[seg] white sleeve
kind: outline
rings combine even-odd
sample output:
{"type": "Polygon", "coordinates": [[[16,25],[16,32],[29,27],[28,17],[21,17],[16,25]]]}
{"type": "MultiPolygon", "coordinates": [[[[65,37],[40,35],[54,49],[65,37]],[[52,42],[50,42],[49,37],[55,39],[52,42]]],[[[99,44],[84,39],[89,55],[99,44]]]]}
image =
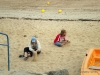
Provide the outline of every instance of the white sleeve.
{"type": "Polygon", "coordinates": [[[38,48],[36,49],[41,50],[41,46],[39,41],[37,39],[37,46],[38,48]]]}
{"type": "Polygon", "coordinates": [[[31,43],[31,41],[28,46],[30,51],[33,51],[31,43]]]}

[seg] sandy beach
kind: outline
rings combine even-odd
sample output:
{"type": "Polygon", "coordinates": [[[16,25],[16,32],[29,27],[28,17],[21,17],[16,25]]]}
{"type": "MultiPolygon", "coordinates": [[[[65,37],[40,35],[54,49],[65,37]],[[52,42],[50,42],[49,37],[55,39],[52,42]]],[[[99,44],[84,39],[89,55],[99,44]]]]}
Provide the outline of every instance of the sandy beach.
{"type": "MultiPolygon", "coordinates": [[[[0,32],[4,32],[4,33],[8,34],[10,41],[10,49],[11,67],[11,71],[22,70],[24,70],[30,72],[35,72],[42,73],[47,72],[53,70],[67,69],[69,71],[69,75],[80,75],[80,71],[84,56],[85,56],[87,50],[89,50],[91,48],[100,48],[100,25],[100,1],[98,0],[64,0],[60,1],[60,0],[55,1],[53,0],[48,0],[52,3],[49,6],[45,3],[48,1],[44,0],[43,1],[39,0],[16,0],[18,1],[12,0],[0,0],[0,32]],[[24,47],[27,47],[30,40],[32,36],[37,36],[37,38],[40,42],[42,47],[42,53],[37,57],[37,61],[35,62],[32,61],[32,58],[30,58],[26,61],[25,61],[21,58],[17,57],[21,54],[23,54],[23,51],[24,47]],[[72,42],[62,47],[56,47],[53,43],[53,41],[55,37],[59,32],[60,34],[61,29],[65,29],[67,31],[67,35],[66,38],[72,42]],[[79,21],[79,19],[84,19],[97,20],[99,21],[79,21]],[[44,9],[42,8],[46,9],[46,12],[45,13],[41,13],[41,9],[44,9]],[[27,20],[21,18],[25,18],[36,19],[38,20],[27,20]],[[62,9],[63,11],[62,13],[58,13],[58,9],[62,9]],[[55,21],[55,19],[62,19],[62,21],[55,21]],[[11,19],[8,17],[14,17],[18,19],[11,19]],[[46,20],[46,19],[52,19],[52,21],[48,20],[46,20]],[[38,19],[45,19],[45,20],[40,20],[38,19]],[[74,20],[72,21],[66,21],[68,20],[74,20]],[[78,21],[73,21],[76,20],[78,21]],[[64,22],[63,20],[64,18],[64,22]]],[[[7,48],[2,46],[0,46],[0,69],[3,70],[7,71],[7,48]]],[[[6,43],[6,39],[5,36],[0,35],[0,43],[6,43]]]]}
{"type": "MultiPolygon", "coordinates": [[[[91,48],[99,48],[100,42],[99,38],[100,38],[99,33],[100,35],[100,25],[99,27],[100,22],[90,22],[72,21],[74,22],[68,21],[45,21],[23,20],[19,20],[5,19],[1,19],[0,22],[1,23],[0,27],[0,31],[8,34],[10,39],[10,43],[11,59],[11,70],[26,70],[30,72],[38,72],[43,73],[52,70],[56,70],[65,68],[69,70],[70,75],[76,75],[80,75],[80,70],[83,59],[87,50],[91,48]],[[33,36],[36,35],[38,40],[40,41],[42,48],[42,52],[38,57],[37,61],[35,62],[32,61],[32,58],[29,58],[28,61],[24,61],[24,60],[19,58],[18,56],[23,53],[23,48],[27,46],[30,40],[31,36],[33,36]],[[53,44],[53,40],[58,33],[59,33],[61,29],[66,29],[67,31],[67,40],[68,38],[71,42],[71,43],[65,46],[61,47],[57,47],[53,44]],[[25,34],[28,37],[24,37],[25,34]]],[[[0,60],[0,66],[3,69],[7,70],[7,61],[4,60],[7,60],[6,54],[7,51],[5,47],[1,47],[3,48],[0,48],[2,50],[0,54],[0,58],[3,60],[0,60]]],[[[4,36],[2,36],[2,40],[0,40],[1,43],[5,42],[4,36]]]]}

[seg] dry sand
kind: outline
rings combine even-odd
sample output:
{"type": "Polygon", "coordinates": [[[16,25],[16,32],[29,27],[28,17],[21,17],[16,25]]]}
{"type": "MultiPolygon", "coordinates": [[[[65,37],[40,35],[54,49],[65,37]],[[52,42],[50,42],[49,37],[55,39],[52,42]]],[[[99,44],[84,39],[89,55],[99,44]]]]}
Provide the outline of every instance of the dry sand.
{"type": "MultiPolygon", "coordinates": [[[[8,34],[10,39],[11,65],[11,71],[18,70],[25,70],[31,72],[38,72],[43,73],[52,70],[65,69],[63,68],[68,69],[70,75],[80,75],[80,70],[83,59],[87,50],[91,48],[100,48],[100,35],[99,37],[100,31],[100,22],[96,21],[53,21],[33,20],[28,20],[18,19],[20,20],[14,19],[0,19],[0,32],[3,32],[8,34]],[[28,61],[24,61],[24,60],[19,58],[18,56],[23,53],[23,49],[27,46],[32,36],[33,36],[35,35],[39,38],[36,38],[40,41],[42,48],[42,52],[38,57],[37,61],[35,62],[32,61],[32,58],[29,58],[28,61]],[[63,47],[56,47],[53,43],[53,41],[55,37],[60,31],[62,29],[66,29],[67,31],[67,39],[71,41],[71,43],[63,47]],[[24,37],[25,34],[28,37],[24,37]]],[[[12,17],[23,18],[44,19],[67,19],[72,20],[85,19],[100,20],[100,0],[61,0],[48,0],[52,3],[48,6],[49,5],[46,5],[47,0],[0,0],[0,17],[12,17]],[[57,11],[62,8],[63,12],[59,14],[57,11]],[[41,9],[46,9],[46,11],[45,13],[41,13],[41,9]]],[[[8,70],[7,69],[7,48],[5,47],[0,46],[0,69],[8,70]]],[[[6,43],[5,36],[1,36],[0,34],[0,43],[6,43]]]]}
{"type": "MultiPolygon", "coordinates": [[[[100,46],[100,35],[99,37],[100,31],[100,25],[99,27],[100,22],[91,22],[71,21],[45,21],[37,20],[39,21],[33,20],[19,20],[5,19],[1,19],[0,22],[0,31],[8,34],[10,39],[10,43],[11,59],[11,70],[26,70],[30,72],[38,72],[43,73],[52,70],[64,69],[62,68],[68,69],[70,75],[76,75],[80,75],[80,70],[83,59],[87,50],[91,48],[99,48],[100,46]],[[25,61],[22,59],[18,58],[19,54],[22,54],[23,52],[23,48],[27,46],[30,40],[31,36],[32,36],[35,35],[39,38],[36,38],[40,41],[42,48],[42,52],[38,57],[37,61],[35,62],[32,61],[32,58],[30,58],[26,61],[25,61]],[[68,38],[71,42],[71,43],[65,46],[61,47],[57,47],[53,44],[53,40],[58,33],[59,33],[61,29],[66,29],[67,31],[67,40],[68,38]],[[25,34],[28,37],[24,37],[25,34]]],[[[0,55],[0,59],[3,59],[1,60],[0,61],[0,68],[3,69],[7,70],[7,50],[5,47],[1,47],[0,45],[0,51],[1,49],[0,55]]],[[[5,42],[5,38],[2,38],[5,36],[0,37],[0,42],[5,42]]]]}

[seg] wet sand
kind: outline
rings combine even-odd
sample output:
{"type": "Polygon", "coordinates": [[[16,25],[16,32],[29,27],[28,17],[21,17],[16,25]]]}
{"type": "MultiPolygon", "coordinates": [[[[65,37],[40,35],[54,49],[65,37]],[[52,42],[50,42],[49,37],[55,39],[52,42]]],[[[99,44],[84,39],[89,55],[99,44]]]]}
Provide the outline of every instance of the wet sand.
{"type": "Polygon", "coordinates": [[[49,0],[50,4],[48,5],[45,3],[49,1],[47,0],[16,0],[18,1],[14,0],[0,0],[0,17],[15,17],[24,18],[22,17],[26,18],[41,19],[66,19],[71,20],[86,19],[96,20],[100,20],[100,0],[90,0],[92,1],[88,0],[61,0],[63,1],[59,0],[49,0]],[[45,12],[43,13],[41,13],[42,8],[43,9],[45,9],[45,12]],[[60,9],[62,10],[62,13],[58,13],[59,8],[60,9]]]}

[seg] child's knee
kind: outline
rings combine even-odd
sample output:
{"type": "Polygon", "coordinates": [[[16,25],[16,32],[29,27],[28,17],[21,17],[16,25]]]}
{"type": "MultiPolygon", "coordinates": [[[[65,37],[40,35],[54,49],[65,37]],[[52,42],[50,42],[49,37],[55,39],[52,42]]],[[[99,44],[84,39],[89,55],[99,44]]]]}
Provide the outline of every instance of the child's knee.
{"type": "Polygon", "coordinates": [[[58,42],[56,42],[55,45],[59,47],[62,47],[62,43],[58,42]]]}

